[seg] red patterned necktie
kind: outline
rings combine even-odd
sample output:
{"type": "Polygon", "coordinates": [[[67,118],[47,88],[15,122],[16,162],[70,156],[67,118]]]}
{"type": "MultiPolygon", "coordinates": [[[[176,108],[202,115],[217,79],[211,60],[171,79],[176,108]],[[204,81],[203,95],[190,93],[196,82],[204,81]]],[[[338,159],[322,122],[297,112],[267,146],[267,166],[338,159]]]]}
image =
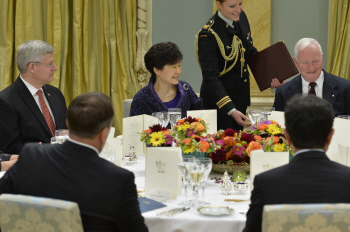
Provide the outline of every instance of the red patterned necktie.
{"type": "Polygon", "coordinates": [[[309,94],[314,95],[316,95],[315,89],[316,83],[315,82],[311,82],[309,83],[310,87],[309,94]]]}
{"type": "Polygon", "coordinates": [[[52,117],[50,113],[43,97],[42,92],[41,90],[38,90],[37,93],[38,94],[41,107],[43,115],[51,132],[54,137],[55,135],[55,125],[53,121],[52,117]]]}

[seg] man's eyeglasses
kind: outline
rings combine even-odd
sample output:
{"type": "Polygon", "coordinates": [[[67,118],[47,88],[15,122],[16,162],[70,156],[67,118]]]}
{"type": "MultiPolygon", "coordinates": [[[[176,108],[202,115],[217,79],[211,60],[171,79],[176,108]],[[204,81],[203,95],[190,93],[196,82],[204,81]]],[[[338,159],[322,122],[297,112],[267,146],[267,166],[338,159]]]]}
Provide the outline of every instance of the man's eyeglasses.
{"type": "Polygon", "coordinates": [[[46,64],[39,62],[32,62],[38,64],[42,64],[50,68],[54,67],[52,66],[56,64],[53,62],[50,64],[46,64]]]}

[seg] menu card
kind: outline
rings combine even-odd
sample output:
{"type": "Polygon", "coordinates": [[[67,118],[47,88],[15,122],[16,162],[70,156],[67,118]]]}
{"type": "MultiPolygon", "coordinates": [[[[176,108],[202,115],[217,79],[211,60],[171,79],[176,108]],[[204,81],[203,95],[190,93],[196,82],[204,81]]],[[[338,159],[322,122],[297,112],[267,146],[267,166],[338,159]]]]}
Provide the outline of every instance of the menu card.
{"type": "Polygon", "coordinates": [[[214,110],[203,110],[187,111],[187,116],[196,117],[194,118],[199,118],[205,121],[206,124],[208,124],[208,129],[207,133],[209,134],[213,134],[217,132],[217,111],[216,109],[214,110]]]}
{"type": "Polygon", "coordinates": [[[335,118],[333,123],[334,133],[330,144],[326,153],[329,158],[334,161],[339,162],[345,165],[344,160],[344,156],[343,158],[341,153],[340,155],[339,144],[340,144],[344,146],[349,145],[350,129],[350,120],[343,119],[339,118],[335,118]]]}
{"type": "Polygon", "coordinates": [[[116,138],[108,136],[107,140],[102,151],[101,152],[100,157],[104,158],[110,161],[110,160],[114,155],[114,161],[113,163],[118,166],[121,166],[121,146],[122,146],[121,142],[121,138],[119,137],[116,138]]]}
{"type": "Polygon", "coordinates": [[[145,195],[150,198],[152,198],[151,194],[157,191],[164,192],[164,191],[168,192],[171,198],[177,198],[177,194],[181,194],[182,190],[182,185],[181,180],[182,176],[178,167],[178,163],[182,161],[182,153],[180,147],[159,147],[155,148],[151,147],[147,147],[147,155],[145,167],[145,195]]]}
{"type": "Polygon", "coordinates": [[[283,129],[285,126],[285,121],[284,112],[282,111],[273,111],[272,110],[271,115],[268,116],[268,120],[272,120],[278,122],[281,126],[283,129]]]}
{"type": "Polygon", "coordinates": [[[341,145],[343,144],[338,144],[339,148],[339,154],[340,158],[339,163],[340,163],[346,166],[350,166],[350,148],[349,146],[341,145]]]}
{"type": "Polygon", "coordinates": [[[131,117],[123,118],[123,127],[122,154],[126,155],[127,154],[129,153],[130,147],[132,144],[134,146],[136,154],[145,153],[145,149],[144,142],[140,142],[140,135],[138,135],[149,128],[149,127],[158,123],[158,119],[149,115],[143,115],[135,116],[131,117]]]}
{"type": "Polygon", "coordinates": [[[144,197],[140,197],[139,199],[138,197],[139,205],[141,213],[143,213],[160,208],[165,207],[166,207],[166,205],[160,202],[153,200],[149,198],[144,197]]]}
{"type": "Polygon", "coordinates": [[[250,161],[250,188],[252,192],[253,190],[253,184],[255,176],[261,173],[272,169],[289,163],[289,153],[287,152],[265,152],[261,149],[259,150],[255,150],[251,152],[250,161]]]}

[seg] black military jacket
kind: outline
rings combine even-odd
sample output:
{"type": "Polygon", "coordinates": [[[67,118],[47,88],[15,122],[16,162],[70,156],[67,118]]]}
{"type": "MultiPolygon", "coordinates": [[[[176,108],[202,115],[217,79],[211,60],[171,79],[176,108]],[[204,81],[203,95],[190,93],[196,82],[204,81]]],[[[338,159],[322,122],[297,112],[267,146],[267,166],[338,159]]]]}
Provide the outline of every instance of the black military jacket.
{"type": "MultiPolygon", "coordinates": [[[[250,105],[250,87],[249,74],[247,68],[247,61],[250,56],[258,51],[253,45],[253,41],[251,37],[250,26],[246,15],[243,10],[240,15],[240,19],[233,28],[218,16],[218,12],[213,16],[201,30],[198,35],[198,57],[201,68],[202,69],[203,81],[201,86],[200,95],[203,99],[203,107],[206,109],[218,109],[218,112],[222,114],[226,114],[238,104],[247,106],[250,105]],[[230,54],[232,50],[232,46],[233,34],[237,35],[242,42],[245,51],[244,56],[245,60],[243,70],[241,73],[241,53],[239,53],[238,59],[236,64],[228,73],[224,74],[220,77],[220,72],[224,71],[225,61],[220,51],[216,38],[208,28],[212,29],[217,33],[224,45],[225,49],[226,55],[230,54]]],[[[233,63],[234,58],[232,61],[227,61],[226,68],[230,67],[233,63]]]]}

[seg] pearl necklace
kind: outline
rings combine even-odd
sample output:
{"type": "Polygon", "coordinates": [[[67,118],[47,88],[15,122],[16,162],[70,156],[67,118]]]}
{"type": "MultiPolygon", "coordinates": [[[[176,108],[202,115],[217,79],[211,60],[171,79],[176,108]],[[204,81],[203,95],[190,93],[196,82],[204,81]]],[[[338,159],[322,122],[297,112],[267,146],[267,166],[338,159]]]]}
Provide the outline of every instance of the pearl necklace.
{"type": "Polygon", "coordinates": [[[159,93],[157,93],[158,95],[159,96],[164,98],[169,97],[172,95],[173,95],[174,91],[174,87],[172,84],[172,92],[168,95],[164,96],[159,94],[159,93]]]}

